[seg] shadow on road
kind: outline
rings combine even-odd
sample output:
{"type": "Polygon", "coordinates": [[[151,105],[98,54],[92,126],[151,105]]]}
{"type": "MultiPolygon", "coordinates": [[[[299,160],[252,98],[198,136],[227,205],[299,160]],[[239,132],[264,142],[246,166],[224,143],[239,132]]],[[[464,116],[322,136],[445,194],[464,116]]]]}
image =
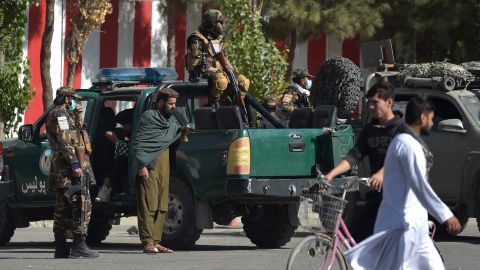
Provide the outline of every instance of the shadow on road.
{"type": "Polygon", "coordinates": [[[480,237],[470,236],[459,236],[451,237],[453,236],[448,236],[440,235],[442,236],[435,237],[435,241],[438,242],[448,242],[452,243],[455,242],[459,242],[473,244],[480,244],[480,237]]]}
{"type": "MultiPolygon", "coordinates": [[[[32,253],[36,254],[49,253],[53,254],[54,246],[53,242],[16,242],[14,243],[9,243],[8,245],[0,247],[0,252],[2,255],[11,254],[32,253]]],[[[122,253],[126,254],[133,253],[142,253],[142,245],[139,243],[103,243],[99,245],[88,245],[93,249],[98,251],[101,253],[122,253]]],[[[196,245],[191,248],[186,250],[175,250],[175,252],[187,252],[210,251],[250,251],[259,249],[258,247],[251,245],[246,246],[236,245],[196,245]]],[[[8,259],[5,257],[0,257],[0,259],[8,259]]]]}

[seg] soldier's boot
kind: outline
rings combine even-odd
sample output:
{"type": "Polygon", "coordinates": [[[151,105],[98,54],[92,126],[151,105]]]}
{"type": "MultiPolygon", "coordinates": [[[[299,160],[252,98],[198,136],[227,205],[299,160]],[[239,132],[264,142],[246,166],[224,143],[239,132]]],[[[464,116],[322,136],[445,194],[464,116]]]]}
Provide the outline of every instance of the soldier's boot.
{"type": "Polygon", "coordinates": [[[55,259],[62,258],[69,258],[70,250],[67,244],[65,235],[66,234],[57,232],[57,233],[54,234],[55,240],[55,248],[54,257],[55,259]]]}
{"type": "Polygon", "coordinates": [[[70,258],[76,258],[80,257],[91,258],[95,258],[99,256],[98,252],[91,250],[86,244],[86,240],[85,235],[77,235],[75,236],[74,237],[73,244],[70,255],[70,258]]]}

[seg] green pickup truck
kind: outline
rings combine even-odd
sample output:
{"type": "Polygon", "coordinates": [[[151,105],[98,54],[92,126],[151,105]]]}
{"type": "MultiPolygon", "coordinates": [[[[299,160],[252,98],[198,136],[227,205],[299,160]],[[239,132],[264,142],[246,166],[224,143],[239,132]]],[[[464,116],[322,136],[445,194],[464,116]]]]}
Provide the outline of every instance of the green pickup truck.
{"type": "MultiPolygon", "coordinates": [[[[299,194],[317,180],[316,165],[320,165],[323,171],[329,171],[334,164],[338,163],[353,145],[354,137],[351,126],[345,125],[335,125],[335,108],[331,106],[320,107],[316,109],[304,108],[295,111],[290,124],[296,129],[286,128],[276,121],[249,95],[245,99],[250,123],[245,125],[237,106],[207,107],[209,88],[206,82],[192,83],[177,80],[176,71],[165,68],[111,68],[99,70],[97,81],[90,89],[80,89],[77,93],[83,97],[84,119],[94,147],[92,162],[98,182],[103,182],[102,173],[111,163],[112,155],[106,152],[104,133],[105,124],[112,121],[112,117],[125,109],[134,108],[132,141],[135,137],[135,128],[142,113],[153,106],[157,91],[166,86],[180,92],[175,115],[179,122],[195,124],[195,128],[188,141],[181,143],[177,150],[171,176],[169,209],[164,227],[163,244],[179,249],[189,248],[198,240],[203,229],[213,228],[214,222],[226,226],[234,217],[241,216],[246,236],[260,248],[273,248],[283,246],[288,242],[299,224],[298,214],[299,194]],[[274,122],[275,129],[256,128],[255,119],[259,114],[274,122]]],[[[0,245],[8,243],[16,228],[28,227],[31,221],[48,220],[53,218],[54,194],[48,190],[48,177],[52,152],[45,133],[45,120],[50,108],[33,124],[21,126],[17,138],[0,142],[0,245]]],[[[122,189],[111,196],[111,201],[107,203],[94,203],[91,222],[88,231],[88,241],[93,244],[99,243],[107,237],[113,224],[119,224],[120,217],[136,216],[134,172],[130,171],[122,180],[122,189]]],[[[129,164],[131,169],[132,154],[130,149],[129,164]]],[[[91,190],[93,196],[98,191],[98,187],[91,190]]]]}

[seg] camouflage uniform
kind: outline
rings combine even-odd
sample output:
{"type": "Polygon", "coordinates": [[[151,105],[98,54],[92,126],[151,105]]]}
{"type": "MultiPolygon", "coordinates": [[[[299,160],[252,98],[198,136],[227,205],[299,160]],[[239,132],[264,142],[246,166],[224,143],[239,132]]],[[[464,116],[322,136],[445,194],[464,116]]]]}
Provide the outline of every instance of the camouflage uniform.
{"type": "Polygon", "coordinates": [[[310,107],[309,95],[309,91],[303,88],[302,85],[299,85],[300,81],[305,78],[311,79],[313,76],[309,74],[307,70],[303,69],[295,69],[293,72],[293,76],[292,80],[295,81],[287,87],[284,92],[280,102],[276,110],[276,114],[283,120],[288,123],[293,110],[297,108],[310,107]]]}
{"type": "MultiPolygon", "coordinates": [[[[54,233],[64,233],[67,238],[72,238],[76,235],[86,234],[91,213],[91,203],[88,190],[84,187],[83,193],[79,190],[66,198],[65,192],[70,188],[81,183],[82,178],[94,185],[95,181],[88,157],[91,152],[90,142],[87,133],[83,128],[81,122],[74,120],[74,115],[72,111],[57,105],[47,116],[46,125],[47,136],[50,144],[53,149],[53,154],[49,178],[49,188],[57,192],[54,214],[54,224],[53,229],[54,233]],[[82,148],[86,149],[85,160],[80,164],[77,152],[82,148]],[[80,178],[73,175],[74,168],[81,168],[84,172],[84,177],[80,178]]],[[[61,88],[57,92],[58,96],[67,91],[72,88],[61,88]]]]}
{"type": "MultiPolygon", "coordinates": [[[[277,102],[273,96],[265,96],[263,100],[262,106],[270,113],[270,115],[278,121],[284,124],[283,120],[276,115],[277,102]]],[[[258,126],[262,128],[272,129],[276,127],[266,118],[262,115],[262,117],[258,126]]]]}
{"type": "MultiPolygon", "coordinates": [[[[220,11],[211,9],[204,14],[202,20],[202,24],[198,31],[193,32],[187,39],[187,52],[185,56],[185,66],[189,74],[189,81],[195,82],[202,78],[207,78],[211,89],[211,98],[213,103],[219,100],[224,100],[228,93],[225,91],[229,85],[229,80],[222,70],[221,64],[214,59],[215,51],[221,51],[225,57],[228,66],[232,68],[228,60],[222,35],[213,31],[213,24],[220,22],[223,24],[223,16],[220,11]],[[218,68],[217,72],[213,74],[206,74],[209,67],[218,68]]],[[[248,90],[250,85],[250,80],[240,73],[237,78],[239,86],[243,97],[248,90]]]]}

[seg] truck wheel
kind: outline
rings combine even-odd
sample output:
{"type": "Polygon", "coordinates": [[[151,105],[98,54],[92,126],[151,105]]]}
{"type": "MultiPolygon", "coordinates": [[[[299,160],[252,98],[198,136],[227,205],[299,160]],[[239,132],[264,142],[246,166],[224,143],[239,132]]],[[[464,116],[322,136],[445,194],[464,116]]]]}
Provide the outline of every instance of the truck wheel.
{"type": "Polygon", "coordinates": [[[15,226],[13,225],[11,215],[8,207],[6,203],[4,202],[0,202],[0,245],[4,245],[8,243],[13,235],[14,234],[15,226]]]}
{"type": "Polygon", "coordinates": [[[175,249],[187,249],[193,246],[198,239],[203,230],[196,227],[195,218],[195,205],[194,196],[190,186],[181,178],[177,176],[173,176],[170,181],[168,211],[165,217],[162,240],[162,245],[175,249]]]}
{"type": "Polygon", "coordinates": [[[88,231],[87,239],[87,243],[91,245],[98,245],[104,240],[105,240],[109,233],[112,228],[112,225],[109,219],[91,219],[89,224],[88,231]]]}
{"type": "Polygon", "coordinates": [[[282,246],[289,242],[298,226],[291,225],[288,216],[288,211],[287,206],[283,205],[280,206],[276,205],[269,205],[264,207],[262,212],[255,215],[244,215],[242,218],[243,228],[247,237],[256,245],[261,248],[277,248],[282,246]]]}

